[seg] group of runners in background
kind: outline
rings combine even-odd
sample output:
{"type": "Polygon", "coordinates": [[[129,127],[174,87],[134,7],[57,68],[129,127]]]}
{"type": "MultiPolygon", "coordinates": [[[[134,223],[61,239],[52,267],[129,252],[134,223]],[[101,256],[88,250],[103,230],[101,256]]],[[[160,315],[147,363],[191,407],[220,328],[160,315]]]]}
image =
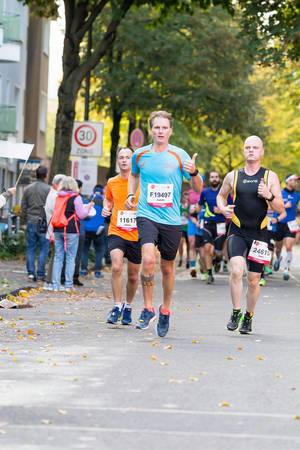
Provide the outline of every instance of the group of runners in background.
{"type": "Polygon", "coordinates": [[[149,122],[153,143],[134,152],[128,148],[119,148],[117,158],[120,173],[108,181],[102,214],[110,219],[108,243],[112,264],[112,287],[114,304],[107,318],[107,323],[116,324],[119,320],[124,325],[132,324],[132,305],[136,292],[140,275],[144,305],[136,325],[139,330],[147,329],[156,318],[153,296],[157,250],[160,254],[160,268],[162,277],[163,299],[158,311],[157,334],[162,337],[169,331],[170,311],[175,275],[175,259],[179,252],[178,266],[185,264],[193,279],[197,276],[197,257],[200,265],[200,277],[209,284],[214,283],[214,273],[229,271],[230,292],[233,308],[226,328],[231,331],[239,330],[242,335],[252,332],[252,321],[261,285],[264,281],[264,276],[279,269],[282,262],[282,246],[286,247],[283,276],[285,281],[289,279],[293,248],[298,230],[296,215],[300,195],[296,192],[298,176],[293,174],[286,177],[286,186],[282,191],[278,177],[274,172],[261,166],[264,150],[262,139],[256,136],[249,136],[244,143],[245,164],[243,169],[232,171],[226,175],[222,184],[219,173],[215,171],[210,172],[207,187],[203,188],[203,182],[196,167],[196,154],[191,158],[184,150],[168,143],[173,131],[173,118],[167,111],[156,111],[151,114],[149,122]],[[125,257],[128,261],[127,270],[126,297],[122,297],[122,275],[125,257]],[[246,311],[242,314],[243,278],[247,274],[246,311]],[[190,183],[190,189],[181,191],[184,178],[190,183]],[[188,254],[184,263],[182,256],[185,242],[188,254]]]}

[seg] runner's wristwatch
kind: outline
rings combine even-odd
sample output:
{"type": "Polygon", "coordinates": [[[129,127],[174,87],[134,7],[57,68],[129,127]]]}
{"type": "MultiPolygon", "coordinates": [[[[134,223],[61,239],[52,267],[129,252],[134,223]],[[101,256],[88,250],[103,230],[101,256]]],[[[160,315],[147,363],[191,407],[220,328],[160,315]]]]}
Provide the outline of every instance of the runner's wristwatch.
{"type": "Polygon", "coordinates": [[[269,202],[272,202],[274,199],[275,197],[276,196],[272,193],[270,198],[265,199],[269,202]]]}

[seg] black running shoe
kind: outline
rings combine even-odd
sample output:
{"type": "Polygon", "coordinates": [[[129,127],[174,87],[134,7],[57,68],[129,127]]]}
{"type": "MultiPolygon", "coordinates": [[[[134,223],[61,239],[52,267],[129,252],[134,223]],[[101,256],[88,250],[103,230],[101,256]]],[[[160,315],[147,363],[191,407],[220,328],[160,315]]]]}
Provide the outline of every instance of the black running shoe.
{"type": "Polygon", "coordinates": [[[206,282],[208,284],[212,284],[214,282],[214,278],[212,274],[208,273],[208,276],[206,282]]]}
{"type": "Polygon", "coordinates": [[[250,317],[246,315],[245,314],[241,325],[239,331],[242,334],[248,334],[252,332],[252,317],[250,317]]]}
{"type": "Polygon", "coordinates": [[[241,311],[233,311],[233,312],[227,325],[227,329],[230,331],[234,331],[238,329],[240,323],[243,317],[243,315],[241,311]]]}
{"type": "Polygon", "coordinates": [[[161,311],[161,307],[160,305],[159,312],[159,319],[157,325],[157,333],[159,337],[165,337],[169,329],[169,322],[170,314],[162,314],[161,311]]]}
{"type": "Polygon", "coordinates": [[[216,257],[213,263],[214,267],[214,269],[215,273],[219,273],[221,268],[221,260],[217,259],[216,257]]]}

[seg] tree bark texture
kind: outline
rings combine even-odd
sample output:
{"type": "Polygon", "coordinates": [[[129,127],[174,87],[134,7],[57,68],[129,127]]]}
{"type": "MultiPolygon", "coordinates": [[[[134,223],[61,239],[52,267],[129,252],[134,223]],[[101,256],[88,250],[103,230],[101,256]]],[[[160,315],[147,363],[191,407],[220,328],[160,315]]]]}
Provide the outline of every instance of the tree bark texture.
{"type": "Polygon", "coordinates": [[[120,138],[120,127],[122,116],[122,112],[120,112],[117,108],[113,108],[112,112],[113,126],[111,132],[111,139],[110,160],[110,168],[107,174],[107,178],[114,176],[116,173],[116,153],[117,151],[120,138]]]}
{"type": "Polygon", "coordinates": [[[80,57],[80,46],[84,39],[85,35],[93,24],[95,20],[101,13],[108,0],[99,0],[95,5],[91,14],[88,13],[88,0],[82,0],[75,8],[69,0],[64,0],[65,4],[66,30],[63,53],[63,78],[58,93],[58,107],[56,119],[55,136],[55,142],[50,174],[50,181],[56,173],[66,173],[67,165],[71,149],[72,134],[75,116],[75,108],[77,97],[82,81],[88,72],[92,70],[110,49],[115,39],[116,35],[117,27],[132,5],[134,0],[123,0],[118,9],[118,14],[111,21],[101,40],[95,47],[91,55],[83,60],[80,57]]]}

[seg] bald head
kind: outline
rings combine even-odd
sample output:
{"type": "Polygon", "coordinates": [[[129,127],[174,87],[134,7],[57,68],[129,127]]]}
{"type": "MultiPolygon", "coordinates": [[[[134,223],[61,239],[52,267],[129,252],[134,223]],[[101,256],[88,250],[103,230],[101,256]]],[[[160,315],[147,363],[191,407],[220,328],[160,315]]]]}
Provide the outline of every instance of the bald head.
{"type": "Polygon", "coordinates": [[[253,144],[261,146],[263,149],[263,142],[261,138],[255,135],[254,135],[247,137],[244,143],[244,146],[251,144],[253,145],[253,144]]]}
{"type": "Polygon", "coordinates": [[[247,137],[247,138],[244,143],[244,155],[247,162],[251,163],[255,162],[259,162],[262,158],[264,153],[264,148],[262,139],[259,137],[254,135],[247,137]]]}

